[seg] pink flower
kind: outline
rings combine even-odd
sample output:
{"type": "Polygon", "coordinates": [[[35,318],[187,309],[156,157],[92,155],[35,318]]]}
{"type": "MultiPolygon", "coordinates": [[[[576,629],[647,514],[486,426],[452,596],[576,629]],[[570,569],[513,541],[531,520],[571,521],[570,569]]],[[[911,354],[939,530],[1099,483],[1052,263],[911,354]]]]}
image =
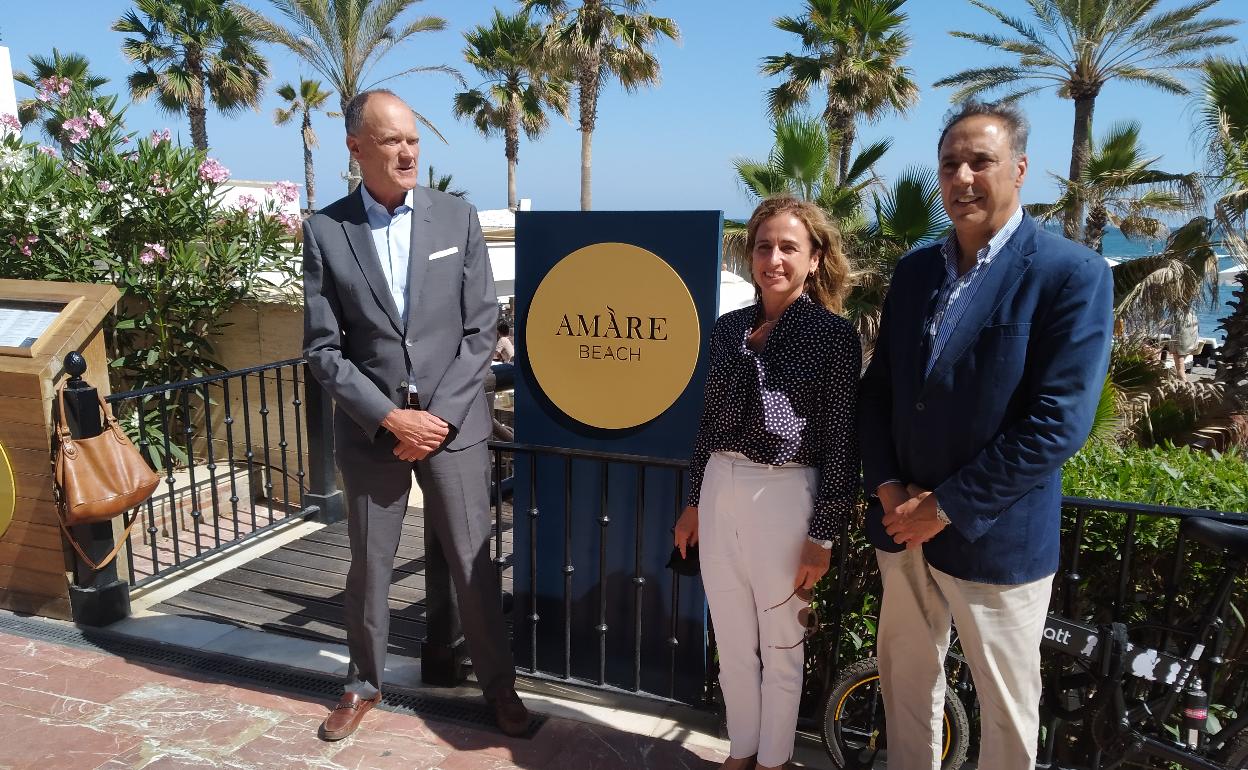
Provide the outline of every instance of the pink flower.
{"type": "Polygon", "coordinates": [[[62,129],[69,132],[68,140],[72,144],[78,144],[89,136],[90,129],[86,120],[80,117],[76,117],[62,122],[62,129]]]}
{"type": "Polygon", "coordinates": [[[106,121],[104,117],[100,112],[93,108],[88,110],[88,116],[87,121],[94,126],[102,128],[106,126],[106,121]]]}
{"type": "Polygon", "coordinates": [[[167,255],[165,247],[159,244],[149,243],[144,244],[145,249],[140,255],[139,259],[142,264],[149,265],[156,261],[165,259],[167,255]]]}
{"type": "Polygon", "coordinates": [[[297,214],[289,214],[281,212],[276,215],[276,219],[284,226],[288,233],[293,234],[299,229],[302,223],[302,217],[297,214]]]}
{"type": "Polygon", "coordinates": [[[26,236],[26,242],[31,244],[36,243],[41,239],[36,235],[33,234],[26,236]]]}
{"type": "Polygon", "coordinates": [[[32,251],[29,246],[23,246],[19,249],[21,253],[26,256],[32,256],[32,251]]]}
{"type": "Polygon", "coordinates": [[[106,180],[102,180],[97,183],[97,189],[102,193],[107,193],[111,191],[114,187],[111,182],[106,180]]]}
{"type": "Polygon", "coordinates": [[[299,193],[298,186],[292,182],[288,181],[279,181],[274,186],[274,192],[281,201],[285,203],[289,203],[297,201],[299,197],[299,193]]]}
{"type": "Polygon", "coordinates": [[[243,194],[238,197],[237,202],[237,207],[249,214],[255,213],[259,207],[259,201],[253,195],[247,194],[243,194]]]}
{"type": "Polygon", "coordinates": [[[65,96],[69,94],[72,86],[72,81],[67,78],[59,76],[50,76],[40,80],[37,87],[36,97],[39,101],[48,102],[56,95],[65,96]]]}
{"type": "Polygon", "coordinates": [[[10,129],[16,133],[21,133],[22,125],[17,116],[10,113],[0,113],[0,126],[10,129]]]}
{"type": "Polygon", "coordinates": [[[39,145],[36,150],[41,153],[50,157],[57,157],[58,154],[56,148],[46,145],[39,145]]]}
{"type": "Polygon", "coordinates": [[[171,141],[171,133],[169,128],[163,128],[165,129],[152,131],[150,135],[149,140],[153,147],[158,146],[162,143],[171,141]]]}
{"type": "Polygon", "coordinates": [[[228,169],[215,159],[209,158],[199,165],[198,173],[202,181],[218,184],[228,181],[230,173],[228,169]]]}

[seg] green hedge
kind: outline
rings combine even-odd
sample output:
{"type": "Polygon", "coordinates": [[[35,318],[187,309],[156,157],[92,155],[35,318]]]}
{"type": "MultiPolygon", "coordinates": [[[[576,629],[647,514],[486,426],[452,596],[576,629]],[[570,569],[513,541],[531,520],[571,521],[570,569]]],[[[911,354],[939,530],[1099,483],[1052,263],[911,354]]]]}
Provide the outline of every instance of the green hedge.
{"type": "Polygon", "coordinates": [[[1248,512],[1248,464],[1243,456],[1233,451],[1219,455],[1194,451],[1188,447],[1159,446],[1148,448],[1089,445],[1067,463],[1064,469],[1063,490],[1065,495],[1192,508],[1204,508],[1229,512],[1248,512]]]}

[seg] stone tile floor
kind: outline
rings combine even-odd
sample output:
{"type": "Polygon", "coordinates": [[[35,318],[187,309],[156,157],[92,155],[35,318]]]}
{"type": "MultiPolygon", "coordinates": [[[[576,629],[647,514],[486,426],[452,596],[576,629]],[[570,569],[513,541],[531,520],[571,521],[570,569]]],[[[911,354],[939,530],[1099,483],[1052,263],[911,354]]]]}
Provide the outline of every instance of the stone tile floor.
{"type": "Polygon", "coordinates": [[[564,770],[713,770],[724,757],[721,751],[623,731],[606,724],[551,717],[531,740],[510,739],[496,732],[374,709],[354,736],[337,743],[320,742],[315,733],[332,702],[262,690],[163,667],[129,662],[122,657],[0,634],[0,769],[107,770],[186,768],[271,768],[447,770],[509,770],[513,768],[564,770]]]}

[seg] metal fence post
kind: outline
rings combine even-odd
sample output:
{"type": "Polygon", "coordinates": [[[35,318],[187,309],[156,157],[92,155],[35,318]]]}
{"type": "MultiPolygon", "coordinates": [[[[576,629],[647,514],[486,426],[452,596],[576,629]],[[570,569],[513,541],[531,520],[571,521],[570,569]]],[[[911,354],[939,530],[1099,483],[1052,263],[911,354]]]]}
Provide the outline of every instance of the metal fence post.
{"type": "Polygon", "coordinates": [[[343,492],[337,488],[332,400],[312,375],[309,368],[305,363],[303,376],[309,462],[308,475],[308,492],[305,505],[318,507],[318,512],[308,519],[328,524],[346,520],[346,510],[343,492]]]}
{"type": "MultiPolygon", "coordinates": [[[[118,578],[115,560],[98,571],[93,570],[80,559],[74,558],[74,580],[70,588],[71,611],[75,624],[92,626],[103,626],[130,616],[129,585],[118,578]]],[[[65,369],[71,376],[65,386],[65,420],[73,438],[93,437],[100,434],[103,428],[97,390],[81,377],[88,367],[80,352],[70,352],[64,360],[65,369]]],[[[100,561],[110,553],[114,544],[113,521],[74,527],[72,534],[92,561],[100,561]]]]}

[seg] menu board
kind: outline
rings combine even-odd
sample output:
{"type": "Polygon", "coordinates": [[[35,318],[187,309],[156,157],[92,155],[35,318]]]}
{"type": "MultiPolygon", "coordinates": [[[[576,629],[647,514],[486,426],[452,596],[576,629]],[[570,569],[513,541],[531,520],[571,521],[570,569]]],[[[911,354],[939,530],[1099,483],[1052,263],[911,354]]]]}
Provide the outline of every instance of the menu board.
{"type": "Polygon", "coordinates": [[[49,302],[0,300],[0,347],[21,348],[30,348],[51,325],[64,308],[64,303],[49,302]]]}

